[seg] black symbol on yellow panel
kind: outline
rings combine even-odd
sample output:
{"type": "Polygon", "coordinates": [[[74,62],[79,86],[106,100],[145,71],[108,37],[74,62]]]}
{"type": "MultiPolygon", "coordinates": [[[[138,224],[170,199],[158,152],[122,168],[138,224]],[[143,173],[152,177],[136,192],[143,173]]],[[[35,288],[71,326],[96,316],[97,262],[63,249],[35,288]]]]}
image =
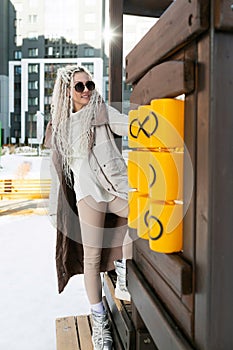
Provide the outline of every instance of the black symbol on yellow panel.
{"type": "Polygon", "coordinates": [[[150,138],[155,132],[158,127],[158,120],[157,115],[153,112],[151,111],[148,116],[146,116],[144,120],[141,122],[136,118],[131,121],[129,128],[130,135],[134,138],[138,138],[139,135],[141,131],[145,134],[146,137],[150,138]],[[133,127],[136,127],[137,132],[135,135],[133,132],[133,127]],[[150,131],[148,131],[144,128],[146,128],[146,124],[149,124],[149,127],[150,131]],[[149,123],[150,121],[150,125],[149,123]]]}
{"type": "Polygon", "coordinates": [[[146,212],[144,216],[144,222],[147,227],[149,227],[149,221],[152,220],[156,221],[158,223],[159,227],[159,231],[157,235],[152,237],[149,232],[149,237],[150,239],[156,241],[154,240],[158,240],[162,236],[163,232],[163,225],[160,220],[156,217],[152,215],[149,216],[149,210],[147,211],[146,212]]]}
{"type": "Polygon", "coordinates": [[[156,180],[156,171],[152,164],[149,164],[149,166],[152,171],[153,177],[151,183],[149,185],[150,188],[155,184],[156,180]]]}

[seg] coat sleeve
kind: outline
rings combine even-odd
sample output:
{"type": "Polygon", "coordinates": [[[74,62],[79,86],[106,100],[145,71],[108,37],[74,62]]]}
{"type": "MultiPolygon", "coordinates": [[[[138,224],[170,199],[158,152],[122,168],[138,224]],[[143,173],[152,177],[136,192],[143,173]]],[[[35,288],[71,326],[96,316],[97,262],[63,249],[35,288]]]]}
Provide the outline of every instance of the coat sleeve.
{"type": "Polygon", "coordinates": [[[108,106],[109,122],[111,130],[116,134],[122,136],[127,136],[128,134],[128,116],[119,112],[118,110],[110,106],[108,106]]]}

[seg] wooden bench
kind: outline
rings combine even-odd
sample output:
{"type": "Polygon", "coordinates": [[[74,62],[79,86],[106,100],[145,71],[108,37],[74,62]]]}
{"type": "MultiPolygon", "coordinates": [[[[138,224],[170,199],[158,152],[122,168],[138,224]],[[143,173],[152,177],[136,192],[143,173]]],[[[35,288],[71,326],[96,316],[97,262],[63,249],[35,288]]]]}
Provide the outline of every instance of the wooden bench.
{"type": "MultiPolygon", "coordinates": [[[[72,316],[60,318],[56,319],[56,330],[57,350],[93,350],[92,339],[91,340],[92,332],[92,322],[91,315],[83,315],[79,316],[72,316]]],[[[118,331],[106,302],[105,297],[104,299],[105,307],[108,309],[111,326],[114,345],[114,350],[124,350],[124,348],[119,337],[118,331]]]]}
{"type": "Polygon", "coordinates": [[[91,327],[91,320],[90,315],[82,315],[77,317],[73,316],[56,319],[56,328],[57,346],[57,350],[93,350],[93,347],[91,337],[92,328],[91,327]]]}
{"type": "MultiPolygon", "coordinates": [[[[134,330],[130,320],[130,302],[124,302],[115,298],[114,293],[115,282],[114,277],[104,274],[104,289],[105,295],[103,300],[105,307],[108,311],[111,326],[113,341],[113,349],[117,350],[134,349],[131,339],[134,338],[134,330]],[[113,304],[116,304],[116,309],[112,309],[113,304]]],[[[91,337],[92,333],[92,321],[90,315],[83,315],[79,316],[70,316],[56,319],[56,328],[57,350],[88,350],[93,348],[91,337]]]]}
{"type": "Polygon", "coordinates": [[[0,199],[17,199],[21,198],[30,199],[35,199],[48,198],[49,196],[51,184],[51,179],[0,179],[0,199]]]}
{"type": "MultiPolygon", "coordinates": [[[[155,350],[157,349],[150,335],[145,327],[139,328],[135,328],[132,321],[131,302],[123,301],[115,298],[114,291],[116,279],[116,274],[113,272],[104,274],[103,288],[105,295],[103,299],[105,307],[108,311],[112,331],[113,343],[113,350],[135,350],[139,349],[144,350],[155,350]]],[[[57,350],[88,350],[93,348],[91,337],[92,331],[91,315],[83,315],[79,316],[70,316],[56,319],[56,328],[57,350]]]]}

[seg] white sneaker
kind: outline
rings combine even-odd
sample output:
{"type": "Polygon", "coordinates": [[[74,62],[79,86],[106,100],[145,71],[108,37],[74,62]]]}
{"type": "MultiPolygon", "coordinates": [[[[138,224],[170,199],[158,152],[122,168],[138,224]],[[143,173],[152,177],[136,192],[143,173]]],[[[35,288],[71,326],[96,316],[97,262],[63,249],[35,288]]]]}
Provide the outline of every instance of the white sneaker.
{"type": "Polygon", "coordinates": [[[115,290],[115,297],[121,300],[130,301],[131,299],[129,292],[126,285],[126,264],[124,260],[116,260],[118,261],[114,261],[115,269],[117,276],[117,278],[115,290]]]}
{"type": "Polygon", "coordinates": [[[106,312],[103,314],[92,311],[92,318],[93,322],[92,331],[92,340],[94,348],[94,350],[111,350],[112,348],[112,344],[113,342],[111,334],[110,326],[107,314],[106,312]]]}

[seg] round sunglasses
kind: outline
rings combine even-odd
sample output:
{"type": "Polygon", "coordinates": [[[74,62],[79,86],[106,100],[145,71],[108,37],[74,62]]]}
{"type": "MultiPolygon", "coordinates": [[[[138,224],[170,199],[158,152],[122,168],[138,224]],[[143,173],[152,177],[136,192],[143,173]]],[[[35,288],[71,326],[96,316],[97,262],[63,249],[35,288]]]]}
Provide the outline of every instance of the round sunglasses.
{"type": "Polygon", "coordinates": [[[95,88],[95,83],[92,81],[88,81],[84,84],[83,82],[77,82],[74,87],[76,91],[80,93],[84,91],[85,87],[90,91],[93,91],[95,88]]]}

